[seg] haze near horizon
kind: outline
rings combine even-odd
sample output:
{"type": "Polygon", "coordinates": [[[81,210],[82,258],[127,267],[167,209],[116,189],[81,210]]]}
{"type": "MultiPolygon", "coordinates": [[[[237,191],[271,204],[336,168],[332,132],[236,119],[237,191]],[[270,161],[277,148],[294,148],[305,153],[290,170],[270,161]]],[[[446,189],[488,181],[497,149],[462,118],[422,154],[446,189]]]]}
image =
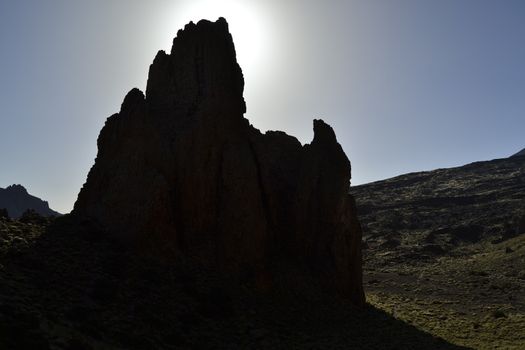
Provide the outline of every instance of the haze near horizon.
{"type": "Polygon", "coordinates": [[[124,1],[77,3],[55,0],[40,4],[25,0],[0,4],[1,88],[0,140],[1,158],[0,188],[19,182],[31,193],[48,201],[53,209],[63,212],[70,211],[96,155],[96,138],[107,117],[119,111],[124,96],[133,86],[145,90],[148,68],[158,50],[170,51],[173,37],[186,23],[206,18],[214,21],[221,15],[228,20],[245,80],[246,117],[260,130],[283,130],[305,143],[312,141],[312,119],[321,118],[334,127],[338,138],[352,164],[352,184],[360,184],[409,172],[461,165],[469,162],[509,156],[525,147],[522,132],[524,128],[525,48],[521,42],[525,32],[525,4],[519,1],[328,1],[324,2],[304,1],[124,1]]]}

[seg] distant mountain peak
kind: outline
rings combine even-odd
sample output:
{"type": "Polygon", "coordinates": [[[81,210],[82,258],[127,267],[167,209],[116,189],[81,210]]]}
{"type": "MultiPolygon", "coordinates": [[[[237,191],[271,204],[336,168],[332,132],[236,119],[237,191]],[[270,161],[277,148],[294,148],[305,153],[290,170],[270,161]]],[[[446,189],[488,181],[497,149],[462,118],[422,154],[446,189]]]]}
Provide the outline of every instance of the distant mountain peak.
{"type": "Polygon", "coordinates": [[[23,193],[28,194],[27,189],[23,186],[19,184],[12,184],[14,185],[7,186],[5,189],[6,191],[23,193]]]}
{"type": "Polygon", "coordinates": [[[517,153],[513,155],[512,156],[512,157],[521,156],[525,156],[525,148],[523,149],[517,153]]]}
{"type": "Polygon", "coordinates": [[[0,209],[4,208],[7,209],[9,216],[13,218],[19,218],[27,209],[32,209],[37,213],[44,216],[55,216],[61,214],[49,208],[48,202],[43,200],[28,193],[27,189],[23,186],[19,184],[15,184],[8,186],[4,189],[0,187],[0,209]]]}

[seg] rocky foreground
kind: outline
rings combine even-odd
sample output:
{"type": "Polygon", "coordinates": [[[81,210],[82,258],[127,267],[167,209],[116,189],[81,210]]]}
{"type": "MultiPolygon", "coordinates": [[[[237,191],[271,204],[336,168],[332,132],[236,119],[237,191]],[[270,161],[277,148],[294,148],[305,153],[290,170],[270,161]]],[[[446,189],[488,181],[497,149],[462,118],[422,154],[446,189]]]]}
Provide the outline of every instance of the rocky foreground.
{"type": "Polygon", "coordinates": [[[247,285],[239,289],[220,276],[188,261],[175,265],[166,265],[145,255],[139,256],[90,226],[77,227],[67,215],[49,224],[0,220],[0,349],[301,349],[461,349],[390,315],[390,308],[385,311],[370,305],[357,309],[345,298],[330,298],[317,288],[259,291],[247,285]]]}
{"type": "Polygon", "coordinates": [[[453,343],[479,349],[523,349],[525,342],[525,215],[525,157],[515,156],[509,158],[471,164],[461,167],[409,174],[353,188],[364,232],[363,241],[365,287],[368,302],[393,316],[410,323],[425,331],[444,338],[453,343]]]}

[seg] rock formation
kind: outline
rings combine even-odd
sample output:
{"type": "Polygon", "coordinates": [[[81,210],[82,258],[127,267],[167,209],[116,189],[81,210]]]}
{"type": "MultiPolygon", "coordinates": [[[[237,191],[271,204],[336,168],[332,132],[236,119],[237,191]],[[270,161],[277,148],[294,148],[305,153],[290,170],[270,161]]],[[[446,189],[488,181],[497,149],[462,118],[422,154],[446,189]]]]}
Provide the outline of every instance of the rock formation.
{"type": "Polygon", "coordinates": [[[61,214],[49,208],[48,202],[34,196],[30,195],[22,185],[15,184],[7,187],[4,189],[0,187],[0,208],[5,208],[12,218],[19,218],[26,210],[31,209],[43,216],[57,216],[61,214]]]}
{"type": "Polygon", "coordinates": [[[272,131],[262,134],[243,117],[246,108],[243,96],[244,78],[236,61],[234,45],[225,20],[221,18],[216,22],[201,21],[197,24],[190,23],[177,33],[170,55],[160,50],[150,67],[146,95],[134,88],[126,96],[119,113],[109,117],[98,138],[98,155],[72,211],[75,216],[97,221],[111,236],[155,252],[187,257],[240,275],[252,275],[270,285],[275,275],[290,266],[357,304],[362,304],[364,300],[361,279],[361,233],[353,198],[349,195],[350,165],[331,127],[320,120],[314,120],[314,140],[303,147],[297,139],[282,132],[272,131]]]}

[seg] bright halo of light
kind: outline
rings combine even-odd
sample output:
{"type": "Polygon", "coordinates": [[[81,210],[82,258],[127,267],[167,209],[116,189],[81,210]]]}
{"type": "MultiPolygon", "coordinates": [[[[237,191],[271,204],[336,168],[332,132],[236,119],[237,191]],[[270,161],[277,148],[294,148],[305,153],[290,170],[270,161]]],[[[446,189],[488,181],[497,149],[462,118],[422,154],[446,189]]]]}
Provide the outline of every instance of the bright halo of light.
{"type": "Polygon", "coordinates": [[[219,17],[223,17],[228,21],[230,33],[232,34],[236,50],[238,62],[245,73],[253,75],[262,56],[265,42],[265,33],[262,22],[262,13],[253,2],[244,0],[227,0],[223,1],[211,0],[203,1],[190,1],[183,7],[181,6],[177,12],[175,24],[181,28],[187,23],[191,21],[195,23],[202,19],[206,19],[212,21],[216,21],[219,17]]]}

